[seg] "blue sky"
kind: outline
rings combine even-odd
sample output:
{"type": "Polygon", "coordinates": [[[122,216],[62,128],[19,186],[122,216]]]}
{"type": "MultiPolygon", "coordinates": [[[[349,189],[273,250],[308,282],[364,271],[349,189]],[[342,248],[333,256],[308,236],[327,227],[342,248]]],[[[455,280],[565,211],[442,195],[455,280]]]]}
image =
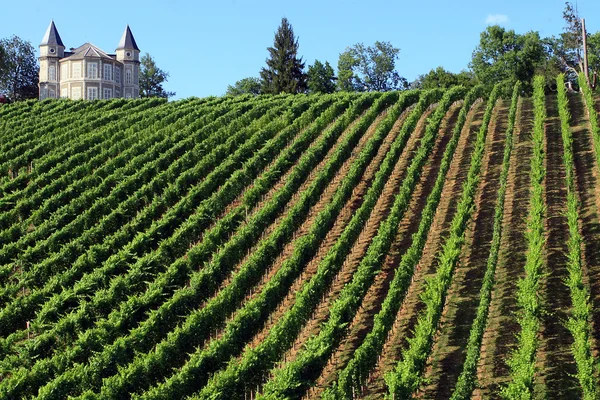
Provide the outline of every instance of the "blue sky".
{"type": "MultiPolygon", "coordinates": [[[[306,0],[296,2],[280,0],[226,0],[220,1],[162,0],[88,1],[84,0],[51,2],[38,0],[3,1],[0,38],[16,35],[31,42],[37,48],[52,18],[67,48],[76,47],[88,41],[108,52],[114,52],[125,26],[129,24],[141,50],[152,55],[159,66],[171,74],[165,89],[178,92],[176,98],[224,94],[228,85],[244,77],[257,76],[267,57],[267,47],[272,45],[274,34],[283,16],[289,19],[299,40],[299,53],[309,66],[316,59],[327,61],[336,69],[339,54],[347,47],[359,42],[369,45],[377,41],[388,41],[401,49],[397,66],[398,72],[410,81],[440,65],[454,72],[467,68],[472,52],[478,44],[480,34],[488,23],[496,22],[519,33],[536,30],[544,37],[560,33],[564,24],[562,20],[563,0],[450,1],[306,0]]],[[[600,2],[596,0],[579,0],[578,9],[590,32],[600,31],[600,2]]]]}

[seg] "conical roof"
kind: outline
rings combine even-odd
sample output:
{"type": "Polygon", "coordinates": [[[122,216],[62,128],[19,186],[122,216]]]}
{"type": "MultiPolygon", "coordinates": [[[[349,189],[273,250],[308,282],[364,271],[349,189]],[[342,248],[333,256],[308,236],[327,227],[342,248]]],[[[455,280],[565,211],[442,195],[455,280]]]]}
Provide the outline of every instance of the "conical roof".
{"type": "Polygon", "coordinates": [[[130,29],[129,25],[127,25],[125,30],[118,45],[117,50],[124,49],[131,49],[139,51],[139,49],[137,45],[133,35],[130,29]]]}
{"type": "Polygon", "coordinates": [[[53,20],[51,20],[51,22],[46,32],[42,41],[41,45],[57,45],[65,47],[58,32],[55,25],[53,20]]]}

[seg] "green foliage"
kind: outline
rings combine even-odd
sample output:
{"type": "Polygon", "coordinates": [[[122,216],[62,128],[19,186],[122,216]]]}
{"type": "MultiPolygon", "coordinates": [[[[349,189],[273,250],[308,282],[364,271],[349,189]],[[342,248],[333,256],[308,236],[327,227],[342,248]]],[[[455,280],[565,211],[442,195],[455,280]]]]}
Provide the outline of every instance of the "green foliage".
{"type": "MultiPolygon", "coordinates": [[[[464,88],[454,88],[444,95],[428,126],[421,146],[412,160],[387,218],[380,226],[350,283],[346,285],[331,307],[329,317],[318,334],[309,339],[294,361],[275,371],[273,379],[264,386],[265,398],[284,398],[301,396],[323,367],[330,354],[337,346],[344,335],[364,296],[384,260],[381,254],[386,254],[398,229],[398,225],[408,206],[408,202],[418,181],[419,174],[434,144],[441,120],[452,103],[464,95],[464,88]]],[[[406,122],[411,121],[412,130],[429,103],[438,99],[441,94],[438,90],[425,92],[406,122]]],[[[368,217],[360,216],[365,222],[368,217]]]]}
{"type": "Polygon", "coordinates": [[[395,47],[389,42],[382,42],[376,41],[373,46],[366,46],[360,43],[348,48],[339,56],[338,65],[338,88],[342,91],[386,91],[403,89],[407,87],[406,79],[402,78],[395,69],[395,65],[400,49],[395,47]]]}
{"type": "Polygon", "coordinates": [[[302,58],[298,58],[298,39],[295,37],[293,29],[287,18],[282,18],[281,24],[275,34],[273,47],[268,47],[269,57],[266,61],[267,67],[261,69],[260,73],[261,81],[262,93],[274,94],[283,93],[302,93],[306,91],[306,77],[303,71],[304,65],[302,58]]]}
{"type": "Polygon", "coordinates": [[[307,75],[308,89],[309,93],[332,93],[335,91],[336,87],[334,71],[330,64],[326,61],[324,65],[318,60],[316,60],[313,65],[309,66],[307,75]]]}
{"type": "Polygon", "coordinates": [[[140,60],[140,75],[139,79],[140,97],[153,97],[166,98],[174,96],[177,93],[167,91],[163,88],[163,84],[167,82],[169,74],[158,67],[155,61],[149,53],[145,53],[140,60]]]}
{"type": "Polygon", "coordinates": [[[34,49],[30,42],[23,40],[15,35],[11,37],[0,40],[0,93],[6,94],[12,101],[38,98],[38,92],[39,68],[34,49]]]}
{"type": "Polygon", "coordinates": [[[482,285],[480,292],[480,299],[475,319],[472,324],[466,350],[466,354],[461,373],[457,381],[451,400],[470,399],[476,384],[477,366],[479,360],[482,340],[487,321],[490,303],[495,280],[494,279],[502,235],[502,225],[504,214],[504,208],[507,185],[508,175],[513,147],[513,134],[517,111],[520,89],[520,82],[514,85],[508,120],[501,173],[499,178],[500,184],[497,195],[497,200],[494,213],[494,220],[492,241],[482,285]]]}
{"type": "Polygon", "coordinates": [[[457,74],[451,72],[446,70],[441,66],[440,66],[435,69],[433,69],[428,73],[424,75],[420,75],[415,82],[411,83],[411,86],[420,89],[430,89],[439,88],[446,89],[455,86],[461,85],[468,88],[475,86],[475,77],[473,72],[464,70],[457,74]]]}
{"type": "MultiPolygon", "coordinates": [[[[351,398],[353,393],[359,393],[361,386],[365,383],[370,371],[375,364],[396,316],[412,277],[414,268],[420,259],[435,212],[440,199],[446,176],[463,127],[467,119],[467,114],[474,102],[481,93],[481,88],[479,87],[470,91],[466,96],[456,124],[453,129],[452,136],[445,150],[434,188],[428,197],[425,208],[422,213],[422,218],[417,232],[410,247],[402,257],[396,271],[381,309],[374,319],[373,327],[346,366],[338,375],[338,380],[331,389],[326,391],[323,398],[351,398]]],[[[435,121],[427,131],[427,135],[434,135],[435,121]]],[[[435,118],[441,118],[442,112],[436,114],[435,118]]]]}
{"type": "Polygon", "coordinates": [[[592,138],[593,148],[596,158],[597,165],[600,165],[600,126],[598,120],[598,114],[595,108],[595,100],[591,89],[586,83],[585,78],[583,74],[579,74],[578,78],[580,87],[584,98],[584,102],[586,106],[587,112],[590,122],[592,133],[592,138]]]}
{"type": "Polygon", "coordinates": [[[569,229],[567,269],[570,277],[565,282],[569,288],[573,307],[573,311],[566,324],[574,339],[572,350],[577,367],[577,376],[583,392],[584,399],[589,400],[597,399],[599,394],[598,387],[598,376],[597,365],[592,354],[591,346],[592,328],[591,322],[592,318],[591,307],[589,292],[583,280],[581,244],[583,240],[579,227],[579,204],[575,179],[573,148],[573,138],[569,123],[570,117],[567,94],[564,82],[564,74],[557,77],[559,115],[561,122],[561,128],[563,143],[563,162],[565,166],[565,181],[567,189],[567,220],[569,229]]]}
{"type": "Polygon", "coordinates": [[[261,83],[260,79],[253,77],[247,77],[249,78],[244,78],[238,81],[233,85],[228,85],[226,93],[227,96],[237,96],[247,94],[253,95],[257,95],[261,94],[261,83]]]}
{"type": "Polygon", "coordinates": [[[470,65],[478,81],[487,86],[489,90],[497,83],[504,83],[505,93],[501,93],[506,97],[510,96],[513,88],[517,81],[521,81],[526,92],[531,92],[531,82],[537,70],[545,65],[546,54],[544,46],[537,32],[529,32],[522,35],[516,34],[514,30],[508,30],[496,25],[487,27],[485,31],[481,33],[480,43],[473,53],[470,65]]]}
{"type": "Polygon", "coordinates": [[[540,326],[540,313],[539,280],[542,274],[543,262],[543,254],[546,241],[544,233],[544,218],[545,214],[544,191],[545,170],[544,165],[544,126],[546,118],[544,89],[546,80],[541,76],[536,76],[533,84],[534,88],[533,99],[534,103],[533,152],[531,161],[530,180],[530,207],[527,220],[527,230],[526,237],[528,245],[525,266],[525,277],[519,280],[518,284],[517,303],[521,312],[519,319],[521,330],[517,337],[517,346],[508,362],[510,369],[510,382],[502,390],[501,395],[507,399],[522,399],[533,398],[533,382],[535,371],[535,355],[538,343],[538,333],[540,326]]]}
{"type": "Polygon", "coordinates": [[[438,256],[438,263],[436,275],[425,282],[425,291],[421,293],[421,299],[426,307],[420,312],[412,337],[408,339],[408,347],[403,350],[401,360],[394,370],[385,375],[385,379],[390,395],[395,398],[410,398],[412,394],[419,386],[421,382],[421,374],[429,355],[437,327],[444,305],[447,292],[452,280],[454,269],[460,255],[467,225],[474,211],[474,199],[476,191],[479,185],[481,169],[489,123],[499,94],[499,86],[496,85],[489,97],[481,128],[478,132],[466,181],[463,185],[463,190],[450,226],[449,233],[438,256]]]}

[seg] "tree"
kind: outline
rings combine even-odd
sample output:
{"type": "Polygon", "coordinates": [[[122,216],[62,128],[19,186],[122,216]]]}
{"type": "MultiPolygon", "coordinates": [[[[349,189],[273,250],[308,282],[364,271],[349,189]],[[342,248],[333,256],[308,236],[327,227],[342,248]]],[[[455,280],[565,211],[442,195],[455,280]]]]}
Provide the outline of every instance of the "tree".
{"type": "Polygon", "coordinates": [[[457,74],[451,72],[444,69],[444,68],[440,66],[435,69],[433,69],[428,73],[424,75],[420,75],[415,82],[411,83],[411,87],[422,89],[444,88],[443,89],[458,85],[462,85],[466,87],[474,86],[475,82],[475,76],[473,72],[464,70],[457,74]]]}
{"type": "Polygon", "coordinates": [[[38,97],[39,68],[33,46],[28,42],[23,40],[16,36],[11,36],[13,37],[0,40],[0,92],[5,94],[12,100],[20,100],[34,98],[38,97]]]}
{"type": "Polygon", "coordinates": [[[336,88],[334,71],[330,64],[326,61],[323,65],[319,60],[315,60],[313,65],[309,66],[308,71],[307,78],[308,89],[310,93],[333,93],[336,88]]]}
{"type": "Polygon", "coordinates": [[[474,50],[470,66],[478,80],[490,89],[496,83],[504,82],[506,87],[512,87],[517,80],[523,81],[525,91],[531,91],[531,81],[538,70],[544,65],[547,53],[538,32],[529,32],[523,35],[516,34],[514,30],[508,30],[497,25],[487,27],[485,31],[481,33],[479,46],[474,50]]]}
{"type": "Polygon", "coordinates": [[[395,69],[395,61],[397,60],[400,49],[396,48],[389,42],[381,42],[377,41],[374,45],[367,47],[360,43],[348,48],[339,56],[338,65],[338,88],[343,91],[385,91],[402,89],[406,87],[407,83],[406,79],[402,78],[395,69]]]}
{"type": "Polygon", "coordinates": [[[266,93],[277,94],[282,92],[291,93],[302,93],[306,91],[306,77],[303,71],[304,65],[302,58],[298,58],[298,40],[294,35],[293,29],[287,18],[282,18],[281,24],[275,34],[273,47],[268,47],[269,56],[266,60],[267,67],[262,69],[260,72],[262,93],[266,93]]]}
{"type": "Polygon", "coordinates": [[[174,96],[177,93],[166,91],[162,86],[164,82],[167,82],[169,74],[158,67],[152,57],[147,53],[141,58],[140,73],[140,77],[139,81],[140,85],[140,97],[157,97],[166,98],[174,96]]]}
{"type": "Polygon", "coordinates": [[[236,96],[245,94],[249,94],[256,95],[261,94],[261,83],[260,79],[253,77],[247,77],[249,78],[244,78],[238,81],[232,86],[228,84],[226,95],[231,96],[236,96]]]}

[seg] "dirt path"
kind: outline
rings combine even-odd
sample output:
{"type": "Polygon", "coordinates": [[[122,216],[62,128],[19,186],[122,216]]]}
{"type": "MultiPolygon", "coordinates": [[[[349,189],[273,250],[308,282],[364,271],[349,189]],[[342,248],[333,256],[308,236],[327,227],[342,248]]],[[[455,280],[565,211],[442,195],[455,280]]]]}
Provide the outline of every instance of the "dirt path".
{"type": "Polygon", "coordinates": [[[324,389],[330,386],[333,380],[337,379],[337,375],[346,365],[373,325],[373,319],[379,311],[388,291],[395,269],[398,265],[401,257],[411,244],[413,234],[417,231],[420,221],[420,214],[425,206],[427,197],[433,188],[446,147],[451,137],[462,104],[457,104],[452,106],[446,114],[441,126],[432,151],[423,169],[419,183],[416,187],[407,212],[399,226],[398,232],[381,270],[375,278],[364,299],[363,306],[356,314],[348,330],[348,334],[334,353],[316,383],[315,389],[311,394],[311,398],[319,397],[324,389]]]}
{"type": "Polygon", "coordinates": [[[599,219],[600,201],[600,184],[598,176],[599,172],[594,152],[590,126],[582,96],[578,94],[569,94],[569,101],[571,120],[571,126],[573,137],[573,146],[575,170],[576,186],[580,201],[580,223],[583,240],[583,253],[584,279],[590,291],[590,302],[592,306],[592,349],[594,357],[598,359],[600,352],[599,346],[600,342],[600,248],[600,223],[599,219]]]}
{"type": "MultiPolygon", "coordinates": [[[[340,236],[352,217],[355,210],[359,208],[365,195],[379,168],[408,115],[406,110],[396,122],[382,144],[377,154],[367,168],[359,184],[355,187],[351,196],[340,213],[333,227],[328,233],[318,249],[316,254],[308,263],[306,267],[300,275],[294,282],[286,297],[277,308],[270,316],[268,322],[258,334],[256,334],[250,343],[250,347],[254,347],[264,340],[273,326],[293,305],[296,299],[296,293],[301,289],[302,285],[306,282],[315,274],[320,263],[340,236]]],[[[407,142],[404,152],[411,152],[417,140],[410,138],[407,142]]],[[[275,262],[275,270],[285,260],[281,255],[275,262]]],[[[310,228],[309,224],[306,228],[310,228]]]]}
{"type": "Polygon", "coordinates": [[[500,184],[499,180],[504,153],[505,135],[508,123],[508,107],[500,100],[497,104],[489,128],[482,167],[482,175],[476,199],[474,217],[467,228],[465,244],[450,287],[437,335],[424,377],[427,384],[419,394],[421,398],[434,399],[449,399],[461,371],[458,367],[465,361],[467,343],[472,323],[475,318],[479,301],[479,294],[486,268],[493,234],[493,221],[498,191],[500,184]]]}
{"type": "Polygon", "coordinates": [[[448,229],[457,204],[456,198],[462,189],[462,185],[466,178],[468,167],[475,142],[474,138],[482,123],[484,108],[483,103],[478,103],[473,107],[465,124],[443,188],[441,197],[431,229],[427,239],[421,259],[415,270],[411,284],[384,347],[379,361],[368,382],[365,397],[370,398],[382,398],[386,392],[384,374],[397,364],[402,350],[406,344],[406,339],[415,325],[418,312],[422,307],[419,297],[424,280],[435,273],[437,262],[436,256],[441,246],[442,238],[448,229]]]}
{"type": "Polygon", "coordinates": [[[546,173],[545,192],[546,214],[546,276],[540,281],[542,290],[541,295],[545,312],[541,317],[542,324],[536,363],[538,367],[534,383],[535,396],[541,398],[551,397],[556,399],[581,398],[581,392],[576,377],[577,369],[571,350],[573,339],[569,331],[564,325],[571,309],[570,291],[563,281],[568,278],[567,263],[567,242],[569,235],[566,214],[567,209],[566,204],[567,194],[565,182],[565,167],[562,160],[563,147],[557,101],[556,96],[546,96],[547,119],[545,125],[545,163],[546,173]]]}
{"type": "Polygon", "coordinates": [[[495,283],[490,306],[487,325],[483,338],[477,377],[479,383],[474,392],[474,398],[493,398],[497,396],[500,385],[506,381],[509,371],[506,362],[516,342],[515,335],[519,328],[515,315],[517,311],[516,296],[518,279],[524,275],[523,267],[525,260],[526,242],[524,234],[526,228],[525,224],[529,206],[529,168],[532,151],[531,133],[533,120],[533,112],[531,99],[523,99],[515,128],[515,141],[511,165],[509,169],[503,224],[503,233],[495,277],[495,283]]]}
{"type": "MultiPolygon", "coordinates": [[[[316,216],[326,205],[331,200],[343,177],[368,141],[372,137],[381,121],[387,114],[387,109],[377,117],[360,139],[351,155],[347,158],[323,192],[318,201],[310,210],[299,228],[295,230],[292,238],[281,251],[279,258],[287,258],[292,254],[293,248],[292,244],[294,239],[306,233],[312,224],[316,216]]],[[[256,242],[247,252],[245,257],[237,263],[228,276],[222,283],[216,293],[228,285],[242,267],[260,247],[262,242],[277,228],[290,209],[299,201],[301,195],[312,183],[317,175],[324,167],[346,136],[341,134],[326,155],[310,173],[306,179],[287,204],[284,209],[270,225],[262,232],[260,237],[256,242]]],[[[258,292],[276,271],[273,267],[274,263],[265,267],[265,272],[261,281],[257,287],[250,288],[244,303],[258,292]]],[[[264,200],[269,201],[274,194],[277,187],[285,185],[285,181],[280,180],[276,186],[268,193],[264,200]]],[[[254,211],[260,210],[262,203],[259,203],[254,211]]],[[[222,330],[215,337],[221,337],[222,330]]]]}
{"type": "Polygon", "coordinates": [[[290,350],[285,355],[283,360],[288,361],[293,360],[297,352],[310,336],[317,334],[321,324],[328,318],[330,306],[338,297],[345,284],[350,281],[378,228],[380,224],[388,214],[393,202],[393,198],[399,187],[406,172],[407,167],[420,140],[424,133],[425,122],[432,110],[428,110],[420,119],[407,144],[405,151],[396,164],[390,178],[384,187],[383,191],[363,229],[338,273],[334,279],[331,286],[316,309],[311,318],[301,331],[290,350]]]}

